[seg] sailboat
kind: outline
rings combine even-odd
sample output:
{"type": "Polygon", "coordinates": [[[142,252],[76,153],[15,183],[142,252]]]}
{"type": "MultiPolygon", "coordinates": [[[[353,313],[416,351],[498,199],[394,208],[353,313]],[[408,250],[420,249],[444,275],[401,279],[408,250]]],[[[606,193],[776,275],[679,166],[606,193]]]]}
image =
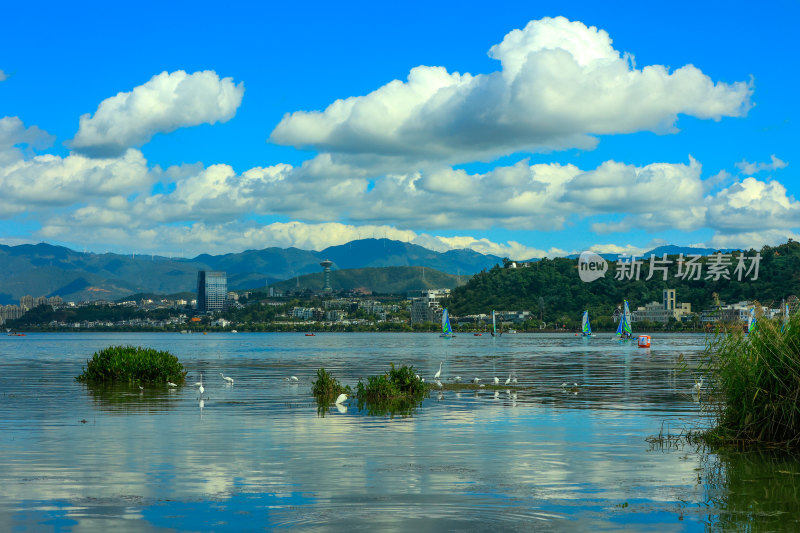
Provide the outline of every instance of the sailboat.
{"type": "Polygon", "coordinates": [[[442,333],[440,337],[450,338],[455,336],[451,327],[449,318],[449,314],[447,308],[444,308],[442,312],[442,333]]]}
{"type": "Polygon", "coordinates": [[[593,335],[589,321],[588,310],[585,310],[583,314],[582,321],[582,335],[587,337],[593,335]]]}
{"type": "MultiPolygon", "coordinates": [[[[493,337],[498,335],[496,325],[496,315],[494,310],[492,310],[492,325],[491,334],[493,337]]],[[[498,334],[502,335],[502,331],[498,334]]]]}
{"type": "Polygon", "coordinates": [[[747,326],[746,334],[750,334],[754,330],[756,326],[756,316],[755,307],[751,307],[749,312],[749,316],[747,326]]]}
{"type": "Polygon", "coordinates": [[[616,333],[617,337],[624,339],[631,338],[632,336],[632,332],[630,322],[630,312],[628,302],[627,300],[624,300],[624,306],[623,313],[620,319],[619,325],[616,333]]]}

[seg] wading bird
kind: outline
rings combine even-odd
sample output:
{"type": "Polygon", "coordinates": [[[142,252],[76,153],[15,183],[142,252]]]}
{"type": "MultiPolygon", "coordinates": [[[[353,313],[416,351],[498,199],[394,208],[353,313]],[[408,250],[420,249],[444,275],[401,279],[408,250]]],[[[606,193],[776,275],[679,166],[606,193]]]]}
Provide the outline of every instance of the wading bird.
{"type": "Polygon", "coordinates": [[[440,362],[439,370],[435,373],[434,378],[434,379],[438,379],[441,375],[442,366],[442,362],[440,362]]]}
{"type": "Polygon", "coordinates": [[[339,405],[340,404],[345,401],[348,397],[346,394],[342,393],[337,398],[335,402],[335,404],[339,405]]]}
{"type": "Polygon", "coordinates": [[[233,384],[234,383],[234,379],[230,377],[226,377],[221,371],[220,373],[221,377],[229,384],[233,384]]]}

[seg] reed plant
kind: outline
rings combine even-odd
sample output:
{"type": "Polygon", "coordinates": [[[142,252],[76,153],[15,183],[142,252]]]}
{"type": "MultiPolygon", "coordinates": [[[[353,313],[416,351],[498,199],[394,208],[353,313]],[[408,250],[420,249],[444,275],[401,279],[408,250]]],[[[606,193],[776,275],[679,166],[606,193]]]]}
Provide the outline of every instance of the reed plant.
{"type": "Polygon", "coordinates": [[[127,346],[111,346],[94,354],[92,359],[88,361],[81,375],[76,377],[77,381],[89,384],[103,384],[123,382],[146,384],[165,384],[169,381],[178,385],[185,383],[186,372],[177,357],[165,351],[160,351],[150,348],[127,346]]]}
{"type": "Polygon", "coordinates": [[[317,370],[317,379],[312,382],[312,393],[318,402],[327,403],[334,401],[340,394],[350,394],[351,390],[349,386],[342,386],[340,382],[323,368],[317,370]]]}
{"type": "Polygon", "coordinates": [[[701,368],[709,379],[702,390],[703,399],[715,420],[715,427],[704,434],[704,439],[711,444],[747,446],[756,445],[774,445],[794,448],[800,445],[800,316],[796,314],[784,328],[779,321],[759,318],[754,331],[746,335],[740,326],[728,331],[719,331],[710,339],[706,351],[706,362],[701,368]]]}
{"type": "Polygon", "coordinates": [[[376,376],[369,376],[366,383],[360,380],[357,386],[356,395],[360,409],[366,408],[368,414],[373,415],[398,414],[409,415],[424,398],[428,389],[413,367],[404,365],[398,368],[392,363],[389,371],[384,374],[376,376]]]}

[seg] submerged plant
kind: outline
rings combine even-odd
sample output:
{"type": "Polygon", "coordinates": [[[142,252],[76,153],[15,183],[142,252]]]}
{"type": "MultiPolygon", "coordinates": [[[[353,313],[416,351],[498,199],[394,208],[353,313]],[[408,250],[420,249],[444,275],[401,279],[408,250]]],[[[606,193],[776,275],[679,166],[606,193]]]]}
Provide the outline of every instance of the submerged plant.
{"type": "Polygon", "coordinates": [[[703,392],[716,420],[716,426],[705,434],[707,442],[721,444],[766,444],[793,447],[800,445],[800,316],[794,315],[784,329],[778,322],[760,318],[754,330],[746,335],[740,327],[730,331],[718,332],[710,341],[706,351],[707,359],[705,371],[712,378],[703,392]]]}
{"type": "Polygon", "coordinates": [[[119,382],[157,383],[162,384],[169,382],[176,384],[184,384],[186,372],[177,357],[165,351],[158,351],[151,348],[147,348],[128,346],[112,346],[95,353],[92,359],[88,361],[83,373],[75,378],[77,381],[90,384],[105,384],[119,382]]]}

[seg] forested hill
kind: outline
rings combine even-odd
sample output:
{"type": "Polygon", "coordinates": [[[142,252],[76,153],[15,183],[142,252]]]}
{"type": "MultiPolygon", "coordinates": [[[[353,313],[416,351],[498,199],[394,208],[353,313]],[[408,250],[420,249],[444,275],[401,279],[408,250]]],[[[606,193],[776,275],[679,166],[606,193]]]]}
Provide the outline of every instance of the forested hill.
{"type": "MultiPolygon", "coordinates": [[[[410,291],[438,288],[454,288],[459,284],[459,280],[467,278],[441,272],[433,269],[422,267],[384,267],[382,268],[368,268],[336,270],[331,272],[331,286],[334,291],[363,288],[373,292],[387,294],[404,294],[410,291]]],[[[296,288],[309,289],[316,291],[323,290],[323,273],[313,273],[269,285],[281,291],[288,291],[296,288]]]]}
{"type": "Polygon", "coordinates": [[[754,271],[738,282],[735,272],[738,253],[732,254],[729,279],[709,280],[709,257],[701,258],[702,274],[699,280],[677,278],[677,256],[667,256],[671,261],[665,282],[661,271],[656,271],[650,280],[646,280],[649,273],[649,258],[642,261],[640,279],[616,280],[617,263],[609,262],[607,275],[590,283],[584,282],[579,277],[577,259],[543,259],[524,268],[504,268],[498,265],[488,271],[484,270],[471,278],[468,283],[453,290],[448,304],[451,313],[457,316],[488,312],[492,310],[529,310],[538,318],[541,312],[546,322],[577,319],[585,308],[595,317],[609,317],[617,306],[626,298],[632,309],[653,301],[661,302],[663,288],[675,288],[677,302],[691,302],[693,313],[713,306],[715,292],[722,303],[733,303],[743,300],[757,300],[763,304],[777,307],[782,298],[792,295],[800,296],[800,243],[790,241],[783,245],[744,252],[748,268],[757,252],[761,255],[757,280],[753,281],[754,271]]]}

